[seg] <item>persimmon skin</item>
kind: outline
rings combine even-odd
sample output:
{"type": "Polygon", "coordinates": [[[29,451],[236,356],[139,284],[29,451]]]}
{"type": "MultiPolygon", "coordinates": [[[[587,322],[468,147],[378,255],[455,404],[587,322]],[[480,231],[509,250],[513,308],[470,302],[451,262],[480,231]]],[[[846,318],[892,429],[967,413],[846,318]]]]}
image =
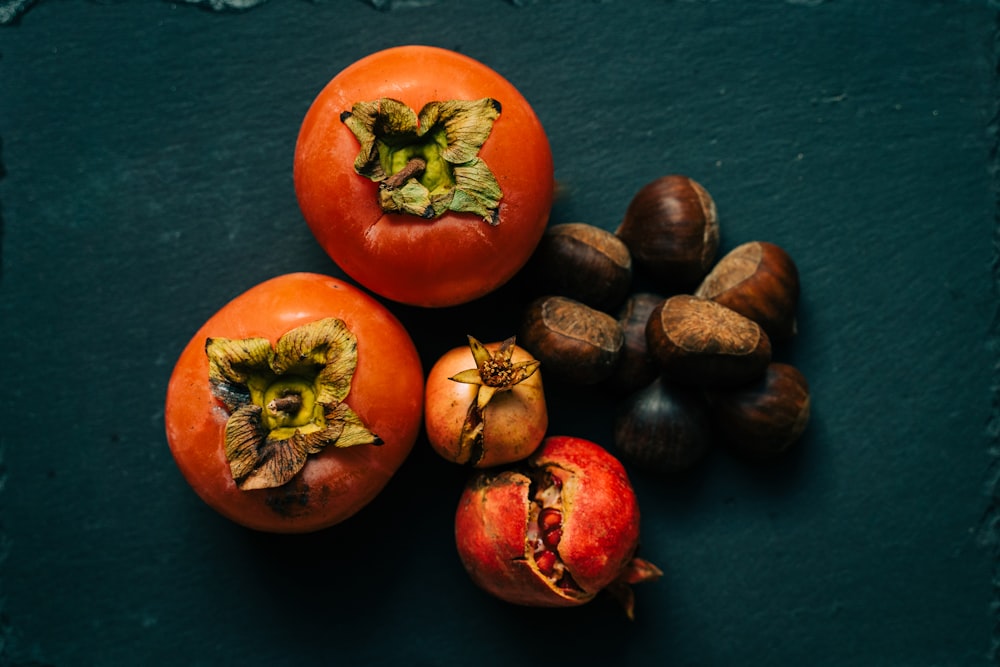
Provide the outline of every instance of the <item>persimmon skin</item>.
{"type": "Polygon", "coordinates": [[[451,306],[477,299],[509,281],[528,260],[545,231],[554,195],[554,170],[550,144],[539,119],[523,95],[500,74],[472,58],[442,48],[409,45],[382,50],[361,59],[337,74],[320,92],[303,118],[295,149],[293,174],[297,199],[305,219],[320,245],[345,273],[376,294],[406,304],[425,307],[451,306]],[[498,210],[498,225],[492,226],[473,214],[450,212],[430,220],[403,214],[384,214],[377,201],[378,184],[353,171],[360,143],[340,117],[356,103],[387,97],[397,99],[417,112],[430,101],[496,99],[503,108],[479,154],[494,174],[503,193],[498,210]]]}
{"type": "MultiPolygon", "coordinates": [[[[543,441],[548,425],[548,416],[540,369],[509,390],[496,393],[484,411],[484,455],[473,467],[485,468],[521,460],[531,455],[543,441]]],[[[440,357],[428,373],[424,399],[425,410],[424,423],[428,439],[433,449],[446,460],[457,462],[459,436],[470,405],[475,402],[478,386],[451,380],[458,372],[477,367],[469,346],[451,349],[440,357]]],[[[511,358],[513,363],[535,359],[525,350],[515,345],[511,358]]],[[[493,353],[499,348],[500,343],[489,343],[485,347],[493,353]]]]}
{"type": "Polygon", "coordinates": [[[417,351],[406,329],[382,304],[354,286],[332,277],[308,273],[293,273],[267,280],[238,296],[209,318],[182,351],[168,383],[165,408],[165,425],[168,444],[182,475],[201,499],[225,517],[252,530],[280,533],[302,533],[328,528],[354,515],[378,495],[412,450],[422,424],[423,372],[417,351]],[[329,447],[310,457],[301,471],[288,484],[272,489],[241,491],[233,479],[224,451],[224,430],[229,414],[211,392],[205,342],[208,337],[248,338],[258,336],[268,338],[273,345],[280,336],[299,325],[328,317],[341,318],[358,339],[357,365],[346,402],[384,442],[381,446],[361,445],[345,448],[329,447]]]}

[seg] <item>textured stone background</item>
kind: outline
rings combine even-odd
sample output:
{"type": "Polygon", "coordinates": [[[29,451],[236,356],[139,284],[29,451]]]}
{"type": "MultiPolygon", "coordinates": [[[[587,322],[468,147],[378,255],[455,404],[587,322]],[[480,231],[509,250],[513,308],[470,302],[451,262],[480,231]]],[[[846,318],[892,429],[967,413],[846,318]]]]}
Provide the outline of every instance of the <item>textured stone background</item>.
{"type": "MultiPolygon", "coordinates": [[[[0,130],[3,176],[0,180],[0,665],[412,664],[421,665],[600,664],[745,665],[987,665],[996,659],[995,411],[997,11],[989,2],[803,0],[274,2],[245,11],[204,11],[227,3],[45,2],[0,2],[0,130]],[[173,360],[201,322],[234,295],[275,274],[303,270],[338,274],[301,221],[292,188],[291,157],[299,121],[316,93],[341,68],[372,51],[408,41],[461,50],[499,70],[530,99],[550,135],[563,192],[551,222],[587,221],[613,229],[637,188],[666,172],[688,173],[711,191],[720,209],[724,250],[754,238],[780,243],[797,259],[803,283],[799,338],[780,354],[800,367],[814,387],[814,419],[798,451],[774,466],[752,469],[718,452],[693,474],[665,482],[632,470],[643,511],[643,554],[665,568],[664,580],[637,589],[639,618],[631,624],[607,601],[561,612],[515,608],[488,598],[471,585],[454,555],[450,522],[464,474],[434,457],[423,440],[385,493],[357,517],[323,534],[285,538],[254,534],[229,524],[200,503],[176,471],[163,436],[163,396],[173,360]]],[[[427,365],[471,332],[486,340],[504,337],[517,325],[517,294],[507,288],[477,304],[434,312],[391,306],[412,332],[427,365]]],[[[609,442],[612,408],[603,397],[552,386],[552,430],[609,442]]]]}

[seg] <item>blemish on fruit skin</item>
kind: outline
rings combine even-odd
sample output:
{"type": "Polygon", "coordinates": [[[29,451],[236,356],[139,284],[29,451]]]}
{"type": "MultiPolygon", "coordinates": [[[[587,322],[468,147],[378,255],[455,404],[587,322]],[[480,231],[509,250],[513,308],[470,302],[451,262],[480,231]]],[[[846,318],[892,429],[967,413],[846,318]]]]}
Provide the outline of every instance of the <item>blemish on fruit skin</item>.
{"type": "MultiPolygon", "coordinates": [[[[311,499],[311,489],[309,485],[304,483],[298,483],[285,488],[278,488],[269,490],[264,501],[267,507],[280,516],[291,518],[306,515],[311,499]]],[[[326,495],[326,490],[321,491],[321,497],[326,495]]]]}

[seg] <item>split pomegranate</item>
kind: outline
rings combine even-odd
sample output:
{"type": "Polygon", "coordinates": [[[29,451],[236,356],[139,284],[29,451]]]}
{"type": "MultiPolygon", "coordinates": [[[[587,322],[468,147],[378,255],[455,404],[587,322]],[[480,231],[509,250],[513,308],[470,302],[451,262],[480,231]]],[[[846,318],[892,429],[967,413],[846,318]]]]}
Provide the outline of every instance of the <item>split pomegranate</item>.
{"type": "Polygon", "coordinates": [[[456,543],[461,561],[475,584],[499,598],[515,604],[543,607],[577,606],[590,601],[601,591],[607,591],[619,599],[631,619],[635,603],[630,584],[654,580],[663,574],[655,565],[635,555],[639,540],[639,509],[634,490],[621,463],[601,446],[585,439],[566,436],[549,436],[532,456],[515,468],[482,471],[470,480],[462,495],[455,519],[456,543]]]}

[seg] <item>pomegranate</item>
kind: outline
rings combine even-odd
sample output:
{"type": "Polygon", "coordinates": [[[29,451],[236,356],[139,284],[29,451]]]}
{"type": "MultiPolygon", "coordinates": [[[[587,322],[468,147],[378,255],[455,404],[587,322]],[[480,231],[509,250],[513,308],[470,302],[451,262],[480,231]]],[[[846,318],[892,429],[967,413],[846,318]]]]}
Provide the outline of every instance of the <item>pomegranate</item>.
{"type": "Polygon", "coordinates": [[[601,446],[585,439],[566,436],[549,436],[532,456],[516,467],[481,471],[469,481],[461,497],[455,520],[456,542],[461,561],[475,584],[499,598],[515,604],[544,607],[564,607],[584,604],[606,589],[621,601],[630,619],[633,615],[634,599],[629,584],[655,580],[663,574],[655,565],[635,555],[639,537],[639,508],[633,488],[621,463],[601,446]]]}
{"type": "Polygon", "coordinates": [[[501,342],[484,344],[469,335],[469,345],[449,350],[435,363],[427,377],[425,392],[425,429],[430,443],[435,451],[447,460],[480,468],[490,467],[524,459],[536,450],[543,440],[548,424],[548,416],[539,363],[511,337],[501,342]]]}

